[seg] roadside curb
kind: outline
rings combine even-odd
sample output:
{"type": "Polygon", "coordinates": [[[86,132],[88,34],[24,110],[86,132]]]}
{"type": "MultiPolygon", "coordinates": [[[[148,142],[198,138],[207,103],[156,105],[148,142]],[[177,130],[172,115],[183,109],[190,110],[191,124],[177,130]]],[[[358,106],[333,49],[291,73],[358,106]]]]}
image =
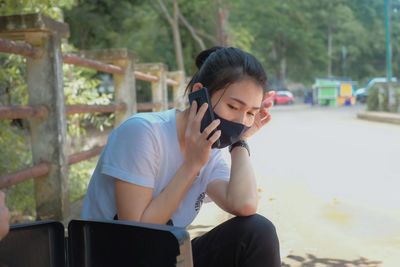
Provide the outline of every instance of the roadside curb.
{"type": "Polygon", "coordinates": [[[400,114],[396,114],[387,112],[365,112],[361,113],[357,113],[357,118],[360,119],[378,122],[388,123],[400,125],[400,114]]]}

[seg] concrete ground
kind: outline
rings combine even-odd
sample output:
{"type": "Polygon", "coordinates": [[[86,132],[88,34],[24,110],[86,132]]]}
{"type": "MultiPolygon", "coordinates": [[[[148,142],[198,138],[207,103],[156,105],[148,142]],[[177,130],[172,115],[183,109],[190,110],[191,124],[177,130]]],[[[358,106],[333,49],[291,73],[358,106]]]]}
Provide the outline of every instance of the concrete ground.
{"type": "MultiPolygon", "coordinates": [[[[259,133],[250,140],[253,164],[257,175],[260,199],[258,212],[268,218],[275,224],[280,240],[283,266],[375,266],[400,267],[400,126],[356,119],[356,114],[363,111],[364,106],[329,108],[296,105],[272,107],[272,121],[259,133]]],[[[211,203],[205,203],[202,208],[199,215],[188,229],[192,237],[202,234],[218,224],[232,217],[211,203]]]]}

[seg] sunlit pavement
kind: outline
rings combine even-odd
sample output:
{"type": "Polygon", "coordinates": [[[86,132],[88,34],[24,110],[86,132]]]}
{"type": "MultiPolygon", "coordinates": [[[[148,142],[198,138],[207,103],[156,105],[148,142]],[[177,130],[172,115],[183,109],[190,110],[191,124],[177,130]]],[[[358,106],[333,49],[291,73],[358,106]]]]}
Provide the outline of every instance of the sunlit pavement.
{"type": "MultiPolygon", "coordinates": [[[[273,118],[269,125],[250,140],[252,159],[257,176],[260,194],[259,213],[270,219],[275,224],[281,243],[281,252],[284,266],[400,266],[400,126],[360,120],[356,119],[356,113],[363,110],[364,106],[330,108],[314,107],[303,105],[273,107],[271,111],[273,118]]],[[[203,233],[231,216],[222,212],[213,204],[204,204],[198,217],[189,229],[192,236],[203,233]]]]}

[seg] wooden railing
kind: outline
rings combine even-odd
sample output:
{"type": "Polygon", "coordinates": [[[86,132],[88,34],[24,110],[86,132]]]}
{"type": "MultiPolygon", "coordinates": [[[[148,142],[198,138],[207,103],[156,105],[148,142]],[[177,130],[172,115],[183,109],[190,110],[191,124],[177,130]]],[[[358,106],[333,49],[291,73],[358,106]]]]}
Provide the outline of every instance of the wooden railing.
{"type": "Polygon", "coordinates": [[[69,38],[69,28],[67,24],[61,23],[40,14],[31,14],[0,17],[0,52],[22,55],[27,57],[27,82],[29,94],[29,106],[0,106],[0,119],[13,119],[28,118],[30,124],[33,166],[22,170],[0,176],[0,189],[8,187],[35,177],[35,195],[37,214],[38,219],[54,219],[61,220],[67,216],[69,211],[68,170],[68,166],[101,154],[103,147],[97,146],[89,150],[71,155],[66,155],[67,151],[66,142],[66,115],[81,113],[110,112],[115,113],[115,127],[127,118],[138,111],[147,110],[159,111],[182,105],[183,100],[178,97],[183,94],[185,78],[182,71],[168,72],[166,65],[161,63],[135,64],[136,54],[126,49],[117,49],[90,51],[82,51],[76,54],[61,54],[61,38],[69,38]],[[98,71],[113,74],[115,91],[114,96],[115,104],[107,105],[65,105],[63,86],[62,63],[75,65],[94,69],[98,71]],[[152,83],[152,103],[136,103],[136,80],[142,80],[152,83]],[[167,86],[173,86],[173,102],[168,103],[168,93],[167,86]]]}

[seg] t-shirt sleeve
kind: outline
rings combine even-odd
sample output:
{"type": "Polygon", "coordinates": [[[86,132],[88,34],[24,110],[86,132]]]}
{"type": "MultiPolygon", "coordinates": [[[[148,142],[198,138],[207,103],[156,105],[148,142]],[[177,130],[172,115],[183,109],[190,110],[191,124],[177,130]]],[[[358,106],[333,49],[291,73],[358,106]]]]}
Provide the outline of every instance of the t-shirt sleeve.
{"type": "Polygon", "coordinates": [[[230,166],[226,159],[224,158],[221,150],[215,150],[212,156],[212,158],[211,171],[208,179],[208,183],[209,183],[215,180],[220,179],[229,180],[230,178],[230,166]]]}
{"type": "Polygon", "coordinates": [[[108,139],[103,156],[103,163],[101,173],[135,184],[146,187],[154,187],[155,178],[158,172],[159,160],[159,152],[154,131],[150,123],[143,119],[134,117],[126,121],[111,133],[108,139]]]}

